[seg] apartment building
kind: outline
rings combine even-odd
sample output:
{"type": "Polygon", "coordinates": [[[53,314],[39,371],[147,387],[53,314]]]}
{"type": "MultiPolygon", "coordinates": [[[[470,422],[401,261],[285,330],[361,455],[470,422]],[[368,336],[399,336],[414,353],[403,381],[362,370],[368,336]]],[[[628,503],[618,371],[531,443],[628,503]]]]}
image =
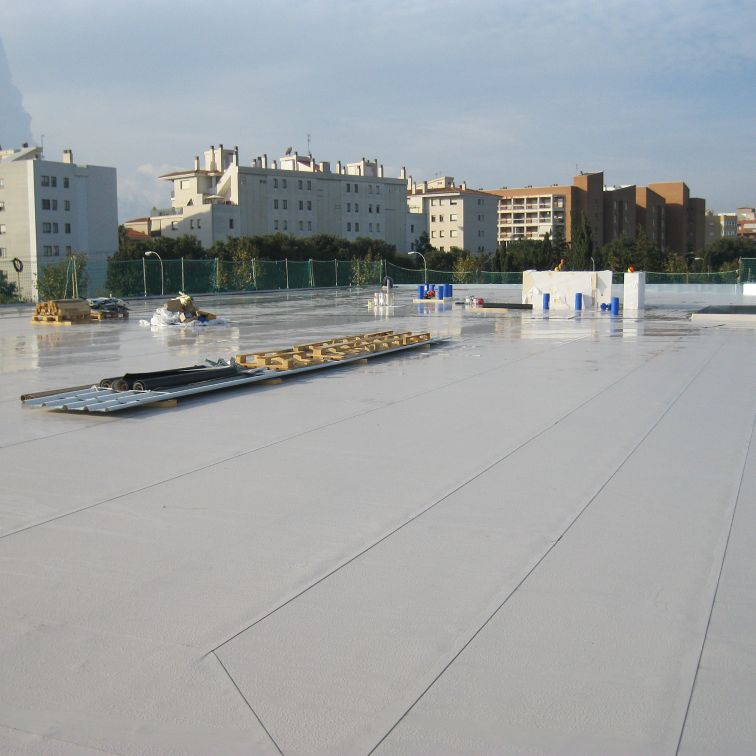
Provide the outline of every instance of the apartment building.
{"type": "Polygon", "coordinates": [[[44,266],[65,260],[67,254],[73,252],[86,254],[91,293],[104,285],[107,258],[115,253],[118,247],[116,168],[74,164],[72,150],[64,150],[61,162],[46,160],[41,147],[25,147],[0,151],[0,268],[18,287],[20,295],[26,299],[37,300],[37,280],[44,266]]]}
{"type": "Polygon", "coordinates": [[[705,247],[723,238],[734,238],[738,236],[738,218],[737,213],[718,213],[708,210],[705,214],[705,247]]]}
{"type": "Polygon", "coordinates": [[[594,244],[601,246],[604,242],[604,217],[603,172],[592,172],[575,175],[572,185],[553,184],[548,186],[490,189],[485,192],[498,197],[497,236],[499,244],[521,239],[542,239],[547,233],[553,238],[556,233],[561,233],[567,241],[571,241],[573,223],[579,222],[583,213],[588,217],[593,232],[594,244]]]}
{"type": "Polygon", "coordinates": [[[662,250],[666,249],[666,204],[663,197],[647,187],[636,187],[636,222],[638,230],[643,230],[648,238],[662,250]]]}
{"type": "Polygon", "coordinates": [[[333,169],[328,161],[318,162],[311,156],[292,152],[269,164],[267,155],[257,156],[248,167],[240,165],[238,147],[227,149],[220,145],[204,152],[202,168],[197,155],[192,169],[173,172],[160,177],[172,183],[171,207],[164,210],[154,209],[149,217],[133,219],[125,223],[126,227],[152,237],[194,235],[205,248],[231,237],[285,233],[297,236],[307,236],[326,233],[349,239],[364,237],[385,241],[402,251],[407,249],[407,232],[406,181],[402,178],[387,178],[379,161],[365,159],[345,165],[338,161],[333,169]]]}
{"type": "Polygon", "coordinates": [[[538,239],[561,232],[569,244],[572,236],[572,228],[585,214],[591,226],[594,245],[599,247],[622,236],[634,238],[640,228],[663,249],[681,253],[701,250],[705,243],[705,199],[692,197],[685,182],[662,182],[643,187],[633,185],[607,186],[603,185],[603,172],[584,172],[575,176],[571,185],[554,184],[550,186],[491,189],[487,192],[499,198],[498,217],[498,241],[504,243],[519,239],[538,239]]]}
{"type": "Polygon", "coordinates": [[[736,220],[736,235],[741,238],[756,240],[756,208],[741,207],[736,210],[735,216],[736,220]]]}
{"type": "Polygon", "coordinates": [[[679,254],[701,251],[705,245],[705,199],[690,197],[690,191],[687,185],[681,181],[652,183],[648,187],[665,200],[665,215],[666,249],[679,254]]]}
{"type": "Polygon", "coordinates": [[[493,252],[497,247],[497,199],[486,192],[468,189],[465,182],[456,185],[453,177],[443,176],[417,184],[410,177],[407,183],[407,206],[410,217],[424,215],[431,246],[444,253],[456,248],[478,253],[493,252]]]}

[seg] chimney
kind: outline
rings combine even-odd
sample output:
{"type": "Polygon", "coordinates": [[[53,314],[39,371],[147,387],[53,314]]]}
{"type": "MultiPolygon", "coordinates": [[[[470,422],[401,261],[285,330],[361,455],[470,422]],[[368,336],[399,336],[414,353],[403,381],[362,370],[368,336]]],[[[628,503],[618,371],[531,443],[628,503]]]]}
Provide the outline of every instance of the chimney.
{"type": "Polygon", "coordinates": [[[239,162],[239,150],[238,146],[235,146],[234,149],[233,164],[238,166],[239,162]]]}
{"type": "Polygon", "coordinates": [[[336,166],[336,172],[337,174],[341,174],[342,172],[342,164],[340,160],[338,160],[336,166]]]}
{"type": "Polygon", "coordinates": [[[464,182],[461,182],[460,189],[463,191],[465,191],[467,187],[466,186],[466,181],[462,181],[464,182]]]}
{"type": "Polygon", "coordinates": [[[269,168],[268,167],[268,161],[267,154],[263,154],[262,159],[262,167],[265,169],[269,168]]]}
{"type": "Polygon", "coordinates": [[[381,164],[378,169],[378,176],[379,178],[383,178],[384,176],[384,166],[381,164]]]}
{"type": "Polygon", "coordinates": [[[428,182],[426,179],[424,182],[423,180],[422,189],[423,193],[427,193],[428,189],[428,182]]]}
{"type": "Polygon", "coordinates": [[[199,156],[195,156],[194,159],[194,171],[199,171],[200,165],[200,163],[199,156]]]}
{"type": "Polygon", "coordinates": [[[406,171],[406,167],[402,166],[400,170],[400,174],[399,178],[401,179],[405,179],[407,178],[406,171]]]}
{"type": "Polygon", "coordinates": [[[73,164],[73,153],[71,149],[63,149],[63,156],[62,160],[64,164],[73,164]]]}
{"type": "Polygon", "coordinates": [[[272,162],[272,169],[275,170],[277,169],[277,162],[278,161],[274,160],[272,162]]]}

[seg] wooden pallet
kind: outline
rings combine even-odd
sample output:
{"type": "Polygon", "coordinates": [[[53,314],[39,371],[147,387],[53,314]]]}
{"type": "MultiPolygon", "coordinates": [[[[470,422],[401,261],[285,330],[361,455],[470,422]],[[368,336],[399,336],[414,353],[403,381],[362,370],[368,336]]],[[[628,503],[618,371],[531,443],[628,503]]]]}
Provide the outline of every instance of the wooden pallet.
{"type": "Polygon", "coordinates": [[[94,320],[115,319],[121,318],[124,319],[128,319],[129,315],[129,311],[114,311],[92,310],[90,313],[90,318],[94,320]]]}
{"type": "Polygon", "coordinates": [[[79,323],[88,322],[89,318],[85,317],[76,318],[72,319],[57,315],[33,315],[31,321],[33,323],[38,323],[56,325],[66,325],[70,326],[74,323],[79,323]]]}
{"type": "Polygon", "coordinates": [[[318,365],[328,362],[335,362],[365,354],[374,353],[397,347],[415,344],[430,340],[430,332],[420,333],[384,331],[372,333],[361,334],[294,346],[288,349],[258,353],[238,354],[235,359],[237,363],[247,368],[267,368],[271,370],[281,371],[318,365]]]}

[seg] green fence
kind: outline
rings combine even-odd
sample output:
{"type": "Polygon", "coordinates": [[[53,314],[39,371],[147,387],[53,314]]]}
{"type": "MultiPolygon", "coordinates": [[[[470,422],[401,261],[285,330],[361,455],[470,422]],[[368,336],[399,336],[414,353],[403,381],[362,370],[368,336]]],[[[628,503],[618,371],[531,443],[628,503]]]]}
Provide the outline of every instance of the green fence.
{"type": "MultiPolygon", "coordinates": [[[[203,293],[315,288],[356,285],[365,286],[379,286],[386,274],[398,285],[427,283],[450,283],[474,285],[508,284],[522,285],[522,272],[460,271],[446,271],[405,268],[386,261],[342,260],[323,261],[259,260],[234,262],[215,260],[159,260],[144,258],[137,260],[108,262],[106,289],[115,296],[128,297],[176,293],[180,290],[195,294],[203,293]]],[[[740,282],[756,281],[756,259],[742,259],[740,270],[715,273],[666,273],[646,272],[647,284],[734,284],[740,282]]],[[[624,273],[613,273],[613,283],[622,285],[624,273]]]]}
{"type": "Polygon", "coordinates": [[[741,258],[739,272],[739,283],[751,283],[756,282],[756,258],[741,258]]]}

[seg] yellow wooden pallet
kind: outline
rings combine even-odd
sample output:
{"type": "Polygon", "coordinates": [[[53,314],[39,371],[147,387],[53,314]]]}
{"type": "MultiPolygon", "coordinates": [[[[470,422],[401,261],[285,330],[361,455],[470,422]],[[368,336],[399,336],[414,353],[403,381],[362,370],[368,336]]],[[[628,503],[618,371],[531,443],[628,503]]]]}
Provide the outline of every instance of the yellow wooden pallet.
{"type": "Polygon", "coordinates": [[[357,357],[362,354],[370,354],[402,346],[419,343],[430,340],[430,333],[426,332],[421,333],[382,331],[337,338],[306,344],[296,345],[288,349],[265,352],[237,354],[235,358],[236,362],[246,368],[266,368],[278,371],[289,370],[357,357]]]}

